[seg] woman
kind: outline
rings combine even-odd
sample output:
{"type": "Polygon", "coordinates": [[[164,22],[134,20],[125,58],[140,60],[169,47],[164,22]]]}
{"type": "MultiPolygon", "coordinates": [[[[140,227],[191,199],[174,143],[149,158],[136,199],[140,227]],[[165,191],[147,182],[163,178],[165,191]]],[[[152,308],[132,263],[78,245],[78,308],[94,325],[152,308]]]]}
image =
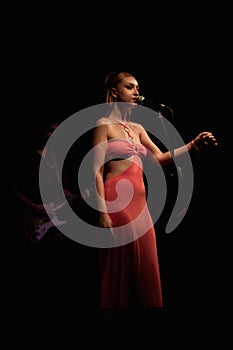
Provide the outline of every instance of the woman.
{"type": "MultiPolygon", "coordinates": [[[[139,94],[139,86],[135,77],[127,72],[112,72],[107,75],[105,82],[107,92],[106,101],[109,107],[108,115],[99,119],[96,125],[93,142],[94,150],[94,171],[96,183],[97,207],[99,214],[99,226],[109,230],[113,244],[108,248],[99,249],[100,283],[101,287],[100,296],[100,304],[101,308],[156,308],[163,307],[162,292],[156,242],[156,236],[154,228],[146,202],[146,192],[144,184],[142,163],[144,158],[148,156],[155,164],[163,166],[172,162],[172,156],[170,151],[162,152],[151,139],[142,125],[130,121],[131,110],[137,105],[139,94]]],[[[202,132],[195,139],[183,146],[174,150],[173,157],[181,157],[185,153],[217,145],[215,137],[209,132],[202,132]]]]}

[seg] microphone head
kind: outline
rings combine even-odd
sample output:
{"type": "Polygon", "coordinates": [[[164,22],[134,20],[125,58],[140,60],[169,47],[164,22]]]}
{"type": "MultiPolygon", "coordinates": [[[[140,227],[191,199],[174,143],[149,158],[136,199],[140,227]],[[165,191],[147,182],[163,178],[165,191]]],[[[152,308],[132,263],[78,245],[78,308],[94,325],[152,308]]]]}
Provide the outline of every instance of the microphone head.
{"type": "Polygon", "coordinates": [[[143,96],[138,96],[137,101],[138,105],[142,105],[150,108],[153,109],[158,112],[163,113],[167,110],[168,111],[173,115],[173,110],[168,106],[158,102],[151,101],[147,99],[143,96]]]}
{"type": "Polygon", "coordinates": [[[143,96],[138,96],[137,101],[138,104],[143,104],[143,102],[145,99],[145,97],[143,96]]]}

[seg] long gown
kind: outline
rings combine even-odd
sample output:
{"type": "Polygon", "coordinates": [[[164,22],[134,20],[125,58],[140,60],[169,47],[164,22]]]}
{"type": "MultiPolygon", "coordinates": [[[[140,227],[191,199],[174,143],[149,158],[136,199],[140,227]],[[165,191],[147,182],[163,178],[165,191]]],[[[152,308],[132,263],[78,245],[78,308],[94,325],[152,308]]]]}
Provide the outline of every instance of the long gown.
{"type": "Polygon", "coordinates": [[[158,308],[163,307],[160,274],[156,241],[156,234],[146,201],[146,190],[143,179],[142,158],[146,156],[147,152],[144,146],[138,143],[133,143],[126,139],[112,139],[108,141],[107,155],[108,159],[131,157],[132,162],[126,170],[119,174],[110,178],[105,181],[105,197],[107,206],[114,225],[114,236],[118,238],[118,246],[99,249],[98,256],[99,260],[100,282],[101,286],[100,295],[100,307],[104,309],[141,308],[158,308]],[[110,204],[119,199],[113,211],[110,204]],[[126,240],[122,240],[125,234],[126,240]],[[121,187],[116,185],[121,183],[121,187]]]}

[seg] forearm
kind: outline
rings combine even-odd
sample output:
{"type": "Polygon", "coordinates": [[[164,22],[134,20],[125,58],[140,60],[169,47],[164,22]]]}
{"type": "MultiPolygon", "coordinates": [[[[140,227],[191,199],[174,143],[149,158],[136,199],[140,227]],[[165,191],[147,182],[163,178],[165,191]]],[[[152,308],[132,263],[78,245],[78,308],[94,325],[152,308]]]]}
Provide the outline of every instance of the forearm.
{"type": "Polygon", "coordinates": [[[171,155],[175,158],[179,158],[183,156],[185,154],[187,154],[187,152],[191,152],[189,153],[196,151],[193,141],[190,142],[182,146],[177,148],[172,151],[170,151],[171,155]]]}
{"type": "Polygon", "coordinates": [[[214,136],[211,132],[203,132],[199,134],[194,138],[194,139],[185,145],[181,147],[174,150],[174,157],[178,158],[179,157],[188,152],[198,152],[205,149],[209,149],[218,146],[218,144],[214,136]]]}
{"type": "Polygon", "coordinates": [[[175,149],[164,152],[157,153],[156,155],[152,155],[152,157],[150,157],[154,163],[158,165],[158,162],[161,166],[165,166],[168,165],[172,163],[174,159],[178,159],[183,157],[182,156],[193,150],[193,146],[190,141],[190,143],[187,144],[175,149]]]}
{"type": "Polygon", "coordinates": [[[102,174],[97,174],[96,177],[96,196],[97,206],[97,210],[102,213],[106,213],[107,211],[107,209],[105,199],[105,194],[103,178],[102,174]]]}
{"type": "Polygon", "coordinates": [[[34,210],[32,209],[36,209],[36,204],[33,202],[28,198],[24,196],[21,192],[17,191],[16,190],[16,194],[18,198],[19,198],[21,203],[22,203],[28,208],[34,210]]]}
{"type": "Polygon", "coordinates": [[[172,163],[173,159],[177,159],[181,158],[188,153],[193,154],[191,153],[199,152],[200,149],[196,144],[194,140],[193,140],[188,143],[182,146],[172,150],[170,150],[161,154],[158,157],[157,155],[157,159],[161,165],[165,165],[170,164],[172,163]]]}

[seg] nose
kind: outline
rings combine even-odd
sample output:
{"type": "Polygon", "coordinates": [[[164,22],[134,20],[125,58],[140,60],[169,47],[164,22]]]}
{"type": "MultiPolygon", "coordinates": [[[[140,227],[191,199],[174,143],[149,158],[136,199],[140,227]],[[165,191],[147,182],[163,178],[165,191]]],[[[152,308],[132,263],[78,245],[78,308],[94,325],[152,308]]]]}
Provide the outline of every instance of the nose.
{"type": "Polygon", "coordinates": [[[139,96],[139,90],[138,92],[137,88],[135,88],[134,95],[139,96]]]}

